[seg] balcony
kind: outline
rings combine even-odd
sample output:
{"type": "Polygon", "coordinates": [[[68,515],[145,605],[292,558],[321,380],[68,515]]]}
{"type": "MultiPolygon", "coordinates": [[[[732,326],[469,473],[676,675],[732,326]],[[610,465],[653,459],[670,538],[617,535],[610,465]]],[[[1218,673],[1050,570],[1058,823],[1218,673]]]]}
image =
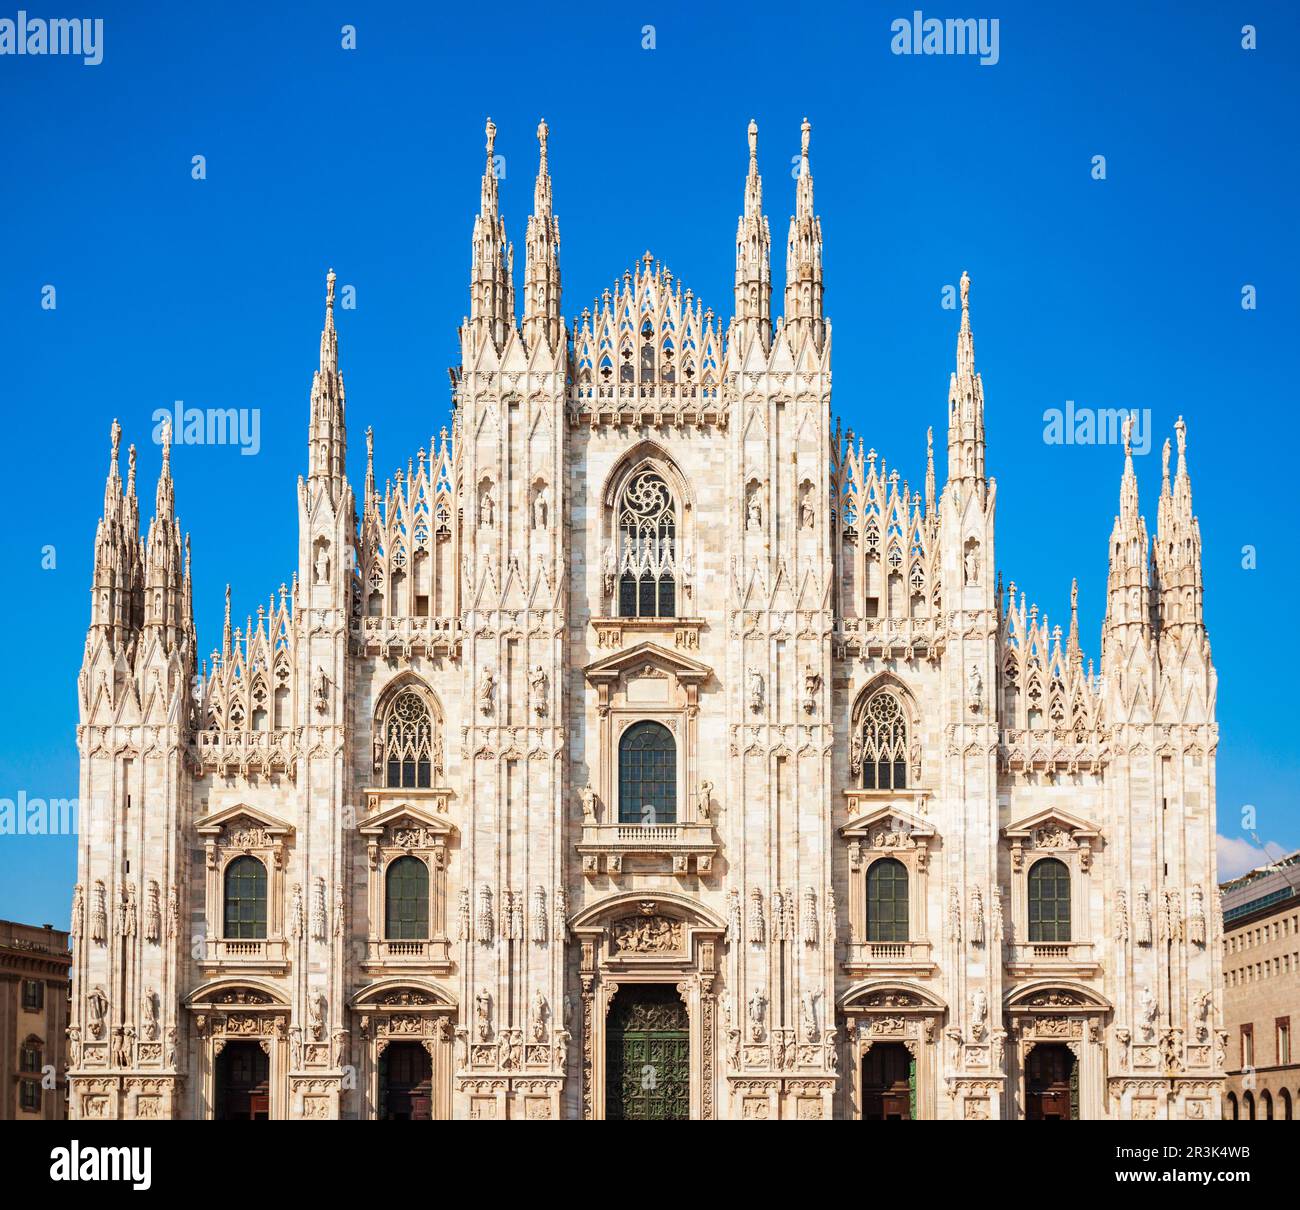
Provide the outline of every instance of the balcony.
{"type": "Polygon", "coordinates": [[[218,968],[222,970],[257,971],[269,973],[282,973],[288,970],[288,948],[284,938],[258,939],[231,939],[205,938],[204,943],[204,954],[199,960],[199,966],[206,968],[218,968]]]}
{"type": "Polygon", "coordinates": [[[593,877],[602,872],[615,876],[624,873],[624,861],[630,858],[639,872],[671,872],[680,878],[695,873],[703,875],[711,874],[718,847],[711,823],[674,823],[656,824],[618,823],[588,823],[583,825],[581,842],[575,847],[581,855],[584,876],[593,877]]]}
{"type": "Polygon", "coordinates": [[[1028,942],[1007,945],[1007,967],[1008,974],[1020,976],[1055,975],[1070,975],[1085,977],[1099,973],[1100,968],[1094,956],[1092,942],[1028,942]]]}
{"type": "Polygon", "coordinates": [[[842,965],[845,972],[854,978],[887,975],[929,975],[935,970],[931,955],[932,945],[928,940],[896,942],[867,942],[853,941],[848,944],[846,958],[842,965]]]}
{"type": "Polygon", "coordinates": [[[397,970],[445,973],[451,969],[450,941],[445,938],[422,940],[390,940],[371,937],[367,943],[367,956],[362,968],[368,972],[380,974],[397,970]]]}

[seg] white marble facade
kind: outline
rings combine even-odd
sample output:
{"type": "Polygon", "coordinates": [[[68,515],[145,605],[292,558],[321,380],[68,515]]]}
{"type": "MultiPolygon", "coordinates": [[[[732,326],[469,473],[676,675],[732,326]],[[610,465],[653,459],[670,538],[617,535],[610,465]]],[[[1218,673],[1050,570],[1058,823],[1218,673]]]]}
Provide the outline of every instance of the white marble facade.
{"type": "MultiPolygon", "coordinates": [[[[148,536],[140,538],[133,455],[124,489],[116,424],[80,688],[81,801],[97,805],[81,840],[74,914],[73,1117],[207,1117],[221,1114],[239,1050],[267,1117],[370,1117],[385,1113],[384,1054],[414,1042],[429,1059],[424,1117],[601,1118],[609,1114],[614,1003],[666,984],[686,1007],[678,1113],[700,1118],[858,1118],[903,1111],[881,1081],[905,1072],[907,1112],[921,1118],[1017,1118],[1053,1110],[1082,1118],[1218,1117],[1223,1054],[1214,851],[1215,676],[1202,617],[1200,551],[1180,423],[1150,542],[1125,451],[1098,669],[1084,656],[1074,614],[1065,636],[995,572],[995,482],[986,475],[983,384],[975,366],[967,277],[948,396],[946,479],[928,462],[909,482],[831,416],[831,350],[806,122],[786,254],[784,315],[772,316],[769,234],[752,125],[731,322],[726,324],[649,253],[570,326],[561,315],[558,224],[552,213],[544,127],[519,319],[489,140],[450,428],[380,485],[367,430],[367,472],[359,501],[345,473],[345,408],[330,281],[299,508],[297,571],[243,627],[227,616],[219,650],[200,660],[167,451],[148,536]],[[661,777],[652,805],[621,802],[620,759],[661,777]],[[244,859],[242,900],[253,920],[229,924],[231,863],[244,859]],[[390,898],[416,894],[415,925],[393,927],[390,898]],[[393,863],[413,857],[416,893],[389,885],[393,863]]],[[[211,534],[203,558],[235,558],[211,534]]]]}

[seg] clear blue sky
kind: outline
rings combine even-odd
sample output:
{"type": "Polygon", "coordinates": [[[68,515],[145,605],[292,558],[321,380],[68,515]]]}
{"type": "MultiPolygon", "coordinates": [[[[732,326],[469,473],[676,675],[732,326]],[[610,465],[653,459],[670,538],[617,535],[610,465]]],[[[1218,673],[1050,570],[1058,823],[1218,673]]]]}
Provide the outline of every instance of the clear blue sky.
{"type": "MultiPolygon", "coordinates": [[[[1047,5],[998,3],[1000,61],[891,55],[890,22],[914,6],[746,4],[731,11],[654,2],[610,14],[593,5],[129,5],[104,2],[104,62],[0,56],[0,231],[0,350],[5,590],[0,596],[0,797],[76,795],[75,694],[112,417],[140,448],[141,502],[151,505],[159,460],[150,414],[169,405],[261,408],[261,453],[192,445],[174,453],[178,512],[192,538],[200,650],[217,643],[226,580],[240,619],[290,576],[295,555],[295,478],[305,466],[308,389],[317,349],[326,268],[357,289],[357,309],[339,316],[355,483],[362,477],[365,426],[375,426],[377,467],[389,474],[448,420],[447,366],[456,360],[487,114],[507,162],[502,205],[520,257],[532,192],[538,118],[548,119],[567,313],[572,317],[648,247],[720,314],[730,314],[734,235],[746,163],[745,124],[755,116],[774,242],[782,253],[801,118],[810,117],[817,206],[823,221],[838,414],[918,485],[928,424],[941,431],[957,321],[941,304],[943,287],[970,270],[977,359],[986,385],[989,471],[999,479],[998,566],[1062,625],[1076,574],[1086,652],[1097,657],[1110,532],[1122,460],[1116,448],[1045,445],[1042,412],[1063,405],[1151,408],[1157,439],[1139,466],[1143,507],[1153,528],[1161,440],[1183,413],[1205,550],[1206,610],[1220,679],[1219,830],[1240,842],[1240,807],[1257,806],[1259,836],[1286,849],[1300,844],[1293,666],[1295,630],[1276,606],[1299,601],[1295,450],[1297,9],[1289,3],[1047,5]],[[1258,26],[1259,50],[1241,50],[1243,23],[1258,26]],[[346,22],[357,23],[357,50],[339,47],[346,22]],[[1245,283],[1258,288],[1258,310],[1239,305],[1245,283]],[[207,157],[207,180],[191,180],[193,155],[207,157]],[[1106,156],[1107,180],[1091,179],[1092,156],[1106,156]],[[57,287],[57,310],[41,310],[44,285],[57,287]],[[1241,568],[1246,544],[1257,548],[1258,569],[1241,568]],[[41,569],[43,546],[56,548],[56,569],[41,569]],[[655,50],[642,49],[644,24],[655,25],[655,50]]],[[[0,836],[0,916],[67,925],[73,841],[0,836]]],[[[927,15],[980,16],[985,7],[962,3],[927,15]]]]}

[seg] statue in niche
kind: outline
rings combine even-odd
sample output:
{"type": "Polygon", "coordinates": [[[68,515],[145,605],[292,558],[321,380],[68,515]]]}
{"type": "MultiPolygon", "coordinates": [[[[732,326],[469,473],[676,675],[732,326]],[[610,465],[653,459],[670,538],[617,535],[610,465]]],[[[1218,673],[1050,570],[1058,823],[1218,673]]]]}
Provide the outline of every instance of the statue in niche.
{"type": "Polygon", "coordinates": [[[746,529],[751,532],[762,530],[762,513],[756,490],[749,498],[746,513],[746,529]]]}
{"type": "Polygon", "coordinates": [[[981,986],[971,995],[971,1010],[972,1036],[977,1041],[982,1040],[985,1032],[988,1015],[988,1003],[987,994],[981,986]]]}
{"type": "Polygon", "coordinates": [[[1148,985],[1143,988],[1139,1002],[1139,1014],[1145,1039],[1149,1042],[1154,1035],[1156,1022],[1158,1014],[1158,1005],[1151,987],[1148,985]]]}
{"type": "Polygon", "coordinates": [[[816,1016],[816,1005],[817,993],[812,990],[805,990],[801,998],[801,1018],[805,1042],[816,1042],[818,1035],[816,1016]]]}
{"type": "Polygon", "coordinates": [[[328,705],[328,678],[322,666],[318,665],[313,682],[313,695],[317,711],[323,714],[326,710],[328,705]]]}
{"type": "Polygon", "coordinates": [[[763,1026],[767,1000],[763,989],[757,987],[751,995],[748,1004],[751,1037],[754,1042],[761,1042],[763,1035],[763,1026]]]}
{"type": "Polygon", "coordinates": [[[315,582],[320,585],[329,583],[330,562],[326,544],[322,543],[318,546],[315,564],[315,582]]]}
{"type": "Polygon", "coordinates": [[[102,1037],[104,1032],[104,1024],[109,1008],[109,1002],[106,994],[101,986],[95,986],[87,996],[87,1009],[89,1017],[90,1031],[93,1038],[98,1039],[102,1037]]]}
{"type": "Polygon", "coordinates": [[[539,717],[545,717],[547,710],[548,677],[542,665],[536,663],[529,672],[529,680],[532,696],[532,703],[535,714],[539,717]]]}
{"type": "Polygon", "coordinates": [[[749,697],[749,704],[752,711],[757,713],[763,709],[765,688],[763,676],[757,669],[752,669],[748,675],[749,697]]]}
{"type": "Polygon", "coordinates": [[[489,716],[493,713],[496,682],[494,670],[490,667],[485,667],[480,678],[478,692],[479,707],[482,714],[489,716]]]}
{"type": "Polygon", "coordinates": [[[800,523],[802,528],[806,530],[810,530],[814,528],[815,520],[815,511],[807,495],[806,494],[800,509],[800,523]]]}
{"type": "Polygon", "coordinates": [[[142,1001],[142,1031],[144,1039],[151,1042],[157,1040],[159,1027],[158,1022],[158,997],[154,988],[151,986],[146,988],[142,1001]]]}
{"type": "Polygon", "coordinates": [[[485,488],[480,498],[479,511],[480,527],[485,528],[492,528],[495,524],[495,502],[490,489],[485,488]]]}
{"type": "Polygon", "coordinates": [[[535,1042],[540,1043],[545,1042],[546,1032],[546,1026],[547,1006],[546,1001],[541,991],[537,990],[534,994],[532,1003],[531,1022],[532,1035],[535,1042]]]}
{"type": "Polygon", "coordinates": [[[546,488],[542,485],[535,494],[533,505],[533,527],[538,530],[546,530],[548,521],[548,497],[546,488]]]}
{"type": "Polygon", "coordinates": [[[710,819],[710,806],[713,783],[707,780],[703,780],[698,787],[696,805],[696,816],[698,820],[703,821],[710,819]]]}
{"type": "Polygon", "coordinates": [[[487,1042],[490,1037],[490,1010],[491,1000],[490,995],[484,987],[475,996],[475,1016],[477,1037],[480,1042],[487,1042]]]}
{"type": "Polygon", "coordinates": [[[981,673],[976,665],[972,665],[967,680],[967,694],[970,700],[970,711],[979,712],[982,703],[983,689],[983,682],[981,673]]]}
{"type": "Polygon", "coordinates": [[[587,824],[595,824],[597,820],[597,795],[589,781],[579,792],[583,809],[583,821],[587,824]]]}
{"type": "Polygon", "coordinates": [[[615,590],[615,583],[617,576],[617,562],[614,544],[611,540],[606,544],[602,560],[602,578],[604,595],[612,596],[615,590]]]}
{"type": "Polygon", "coordinates": [[[308,1001],[310,1025],[313,1039],[319,1041],[323,1035],[324,1027],[325,999],[324,994],[317,990],[311,994],[308,1001]]]}
{"type": "Polygon", "coordinates": [[[816,698],[821,686],[821,677],[811,664],[806,664],[803,672],[804,690],[803,708],[806,713],[813,714],[816,708],[816,698]]]}
{"type": "Polygon", "coordinates": [[[970,586],[979,584],[980,560],[978,544],[972,543],[967,546],[964,557],[964,567],[965,583],[970,586]]]}

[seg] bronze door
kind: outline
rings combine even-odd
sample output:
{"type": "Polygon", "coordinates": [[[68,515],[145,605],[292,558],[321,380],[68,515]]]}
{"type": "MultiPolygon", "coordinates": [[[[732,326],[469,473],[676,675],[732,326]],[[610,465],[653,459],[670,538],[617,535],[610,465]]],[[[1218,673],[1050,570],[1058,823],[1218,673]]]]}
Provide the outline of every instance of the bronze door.
{"type": "Polygon", "coordinates": [[[1057,1044],[1035,1046],[1029,1054],[1026,1066],[1026,1119],[1031,1120],[1074,1120],[1077,1116],[1076,1060],[1067,1047],[1057,1044]]]}
{"type": "Polygon", "coordinates": [[[629,985],[618,992],[610,1012],[606,1051],[606,1116],[608,1120],[687,1120],[689,1116],[689,1025],[686,1009],[674,987],[667,985],[629,985]]]}
{"type": "Polygon", "coordinates": [[[915,1068],[911,1055],[903,1045],[895,1043],[876,1043],[863,1058],[862,1093],[863,1120],[912,1120],[914,1116],[915,1068]]]}
{"type": "Polygon", "coordinates": [[[431,1096],[432,1068],[430,1057],[424,1046],[418,1043],[393,1043],[386,1048],[380,1059],[380,1109],[379,1116],[381,1120],[432,1120],[432,1100],[431,1096]]]}
{"type": "Polygon", "coordinates": [[[217,1058],[215,1073],[215,1117],[219,1120],[267,1120],[269,1116],[269,1059],[257,1042],[235,1042],[227,1044],[217,1058]]]}

